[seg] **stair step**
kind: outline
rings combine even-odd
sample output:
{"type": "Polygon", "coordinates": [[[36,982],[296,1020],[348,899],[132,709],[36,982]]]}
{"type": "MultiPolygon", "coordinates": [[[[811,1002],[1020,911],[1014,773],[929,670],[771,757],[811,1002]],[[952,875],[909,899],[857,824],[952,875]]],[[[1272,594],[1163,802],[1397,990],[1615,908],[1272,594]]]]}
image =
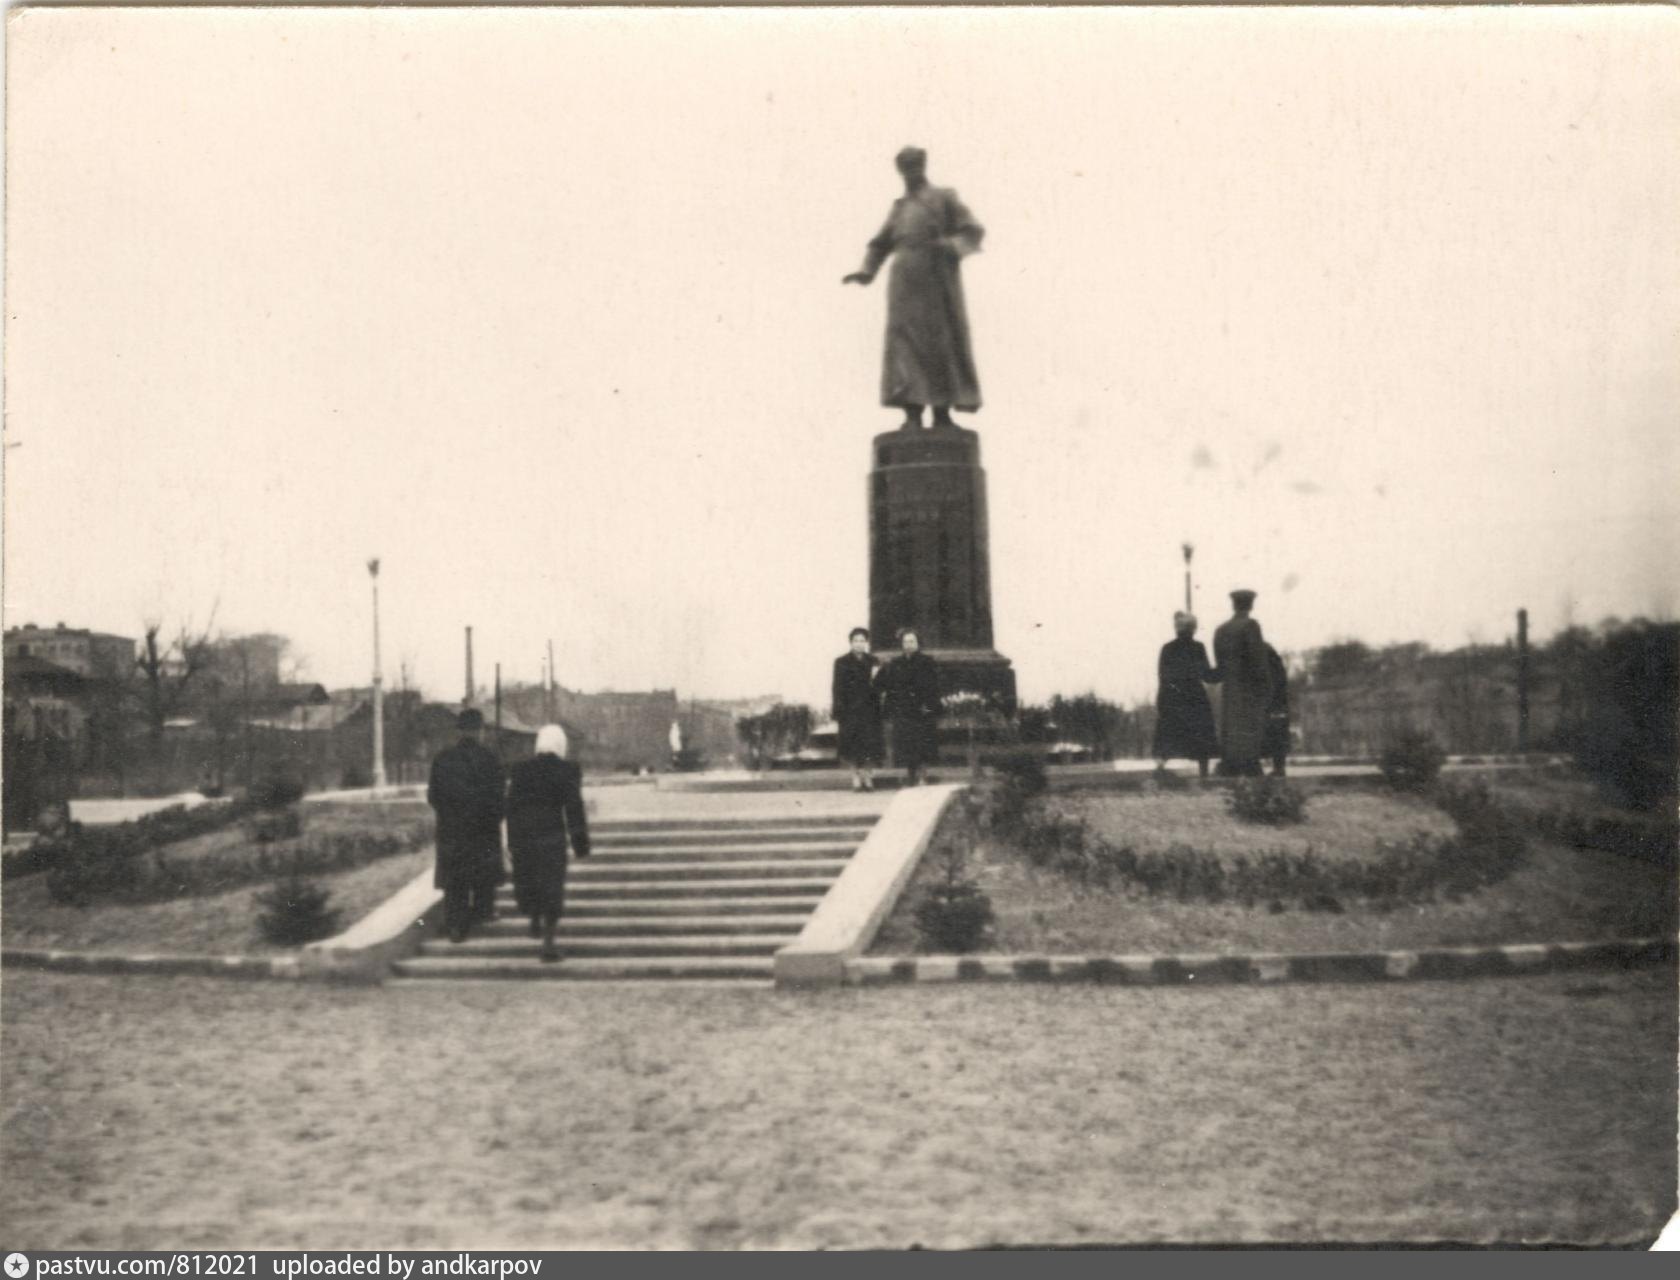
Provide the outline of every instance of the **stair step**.
{"type": "Polygon", "coordinates": [[[597,849],[684,846],[787,844],[848,844],[854,847],[866,838],[873,823],[855,826],[732,828],[671,828],[666,830],[620,832],[591,829],[592,844],[597,849]]]}
{"type": "Polygon", "coordinates": [[[742,816],[711,818],[696,817],[688,818],[591,820],[589,824],[591,832],[611,833],[680,830],[751,830],[767,828],[783,828],[814,829],[840,827],[871,827],[879,817],[878,813],[865,810],[853,813],[807,816],[767,815],[763,817],[742,816]]]}
{"type": "MultiPolygon", "coordinates": [[[[692,956],[720,957],[769,956],[796,940],[797,930],[771,935],[644,935],[620,937],[569,937],[558,942],[564,954],[581,958],[692,956]]],[[[541,943],[527,936],[472,936],[459,945],[445,941],[427,941],[420,952],[421,956],[472,959],[537,957],[541,943]]]]}
{"type": "MultiPolygon", "coordinates": [[[[684,914],[654,915],[623,913],[607,916],[577,917],[569,910],[560,922],[558,936],[562,938],[656,935],[797,935],[809,918],[809,912],[713,915],[709,900],[692,900],[683,904],[684,914]]],[[[481,929],[481,936],[495,938],[509,937],[532,942],[527,921],[521,917],[501,919],[481,929]]],[[[763,913],[765,904],[758,901],[755,906],[763,913]]]]}
{"type": "Polygon", "coordinates": [[[596,882],[581,884],[574,881],[568,884],[566,898],[568,912],[584,904],[649,899],[754,897],[761,899],[821,896],[832,886],[833,876],[798,877],[672,880],[654,879],[596,882]]]}
{"type": "Polygon", "coordinates": [[[809,858],[850,858],[858,844],[851,842],[796,842],[792,843],[744,845],[737,844],[604,847],[597,846],[589,859],[573,859],[569,865],[573,870],[641,861],[748,861],[757,859],[809,858]]]}
{"type": "MultiPolygon", "coordinates": [[[[577,901],[568,893],[563,923],[578,923],[585,919],[619,920],[631,918],[648,920],[664,916],[691,917],[703,912],[707,918],[720,917],[741,918],[782,912],[803,919],[821,903],[821,893],[774,895],[732,897],[674,898],[639,897],[621,900],[592,898],[577,901]]],[[[779,887],[786,882],[772,882],[779,887]]]]}
{"type": "Polygon", "coordinates": [[[443,979],[589,980],[594,979],[710,979],[727,978],[772,979],[774,961],[769,957],[734,957],[730,958],[684,957],[569,959],[548,965],[534,958],[476,960],[426,956],[397,961],[392,968],[400,978],[443,979]]]}
{"type": "Polygon", "coordinates": [[[846,859],[783,858],[721,861],[654,860],[583,862],[574,865],[568,873],[568,887],[654,880],[668,880],[801,878],[836,877],[845,867],[846,859]]]}

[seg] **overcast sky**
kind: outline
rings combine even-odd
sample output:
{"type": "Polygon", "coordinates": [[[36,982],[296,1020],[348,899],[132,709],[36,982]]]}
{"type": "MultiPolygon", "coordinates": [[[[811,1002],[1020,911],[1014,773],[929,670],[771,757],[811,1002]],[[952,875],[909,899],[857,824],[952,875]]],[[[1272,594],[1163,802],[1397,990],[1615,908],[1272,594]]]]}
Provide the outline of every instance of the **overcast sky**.
{"type": "Polygon", "coordinates": [[[384,655],[441,697],[460,696],[462,626],[474,625],[479,676],[535,679],[549,637],[567,686],[825,698],[828,662],[867,613],[865,481],[871,436],[897,420],[877,403],[885,286],[841,289],[899,189],[891,156],[913,141],[986,226],[985,250],[962,266],[982,388],[997,640],[1031,699],[1083,690],[1144,697],[1182,592],[1181,541],[1192,540],[1204,635],[1223,617],[1229,587],[1252,585],[1268,638],[1292,651],[1338,639],[1499,642],[1525,604],[1541,637],[1569,618],[1674,614],[1680,541],[1680,244],[1680,38],[1669,10],[1365,11],[13,11],[8,29],[6,619],[136,633],[147,616],[290,635],[315,680],[365,683],[371,651],[367,557],[380,554],[384,655]]]}

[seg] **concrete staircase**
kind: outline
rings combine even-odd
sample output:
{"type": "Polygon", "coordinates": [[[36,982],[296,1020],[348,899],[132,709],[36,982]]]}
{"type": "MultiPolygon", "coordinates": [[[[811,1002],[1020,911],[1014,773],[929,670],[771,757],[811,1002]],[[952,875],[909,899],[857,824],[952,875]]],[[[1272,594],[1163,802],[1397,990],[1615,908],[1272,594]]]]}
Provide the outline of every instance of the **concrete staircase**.
{"type": "Polygon", "coordinates": [[[571,861],[558,943],[564,959],[556,964],[539,963],[540,942],[529,935],[527,920],[516,912],[511,885],[503,886],[499,901],[500,917],[458,945],[440,937],[428,940],[417,955],[394,963],[395,976],[412,979],[477,978],[542,980],[635,979],[771,980],[774,952],[795,940],[807,919],[873,825],[874,813],[607,821],[591,824],[593,856],[571,861]]]}

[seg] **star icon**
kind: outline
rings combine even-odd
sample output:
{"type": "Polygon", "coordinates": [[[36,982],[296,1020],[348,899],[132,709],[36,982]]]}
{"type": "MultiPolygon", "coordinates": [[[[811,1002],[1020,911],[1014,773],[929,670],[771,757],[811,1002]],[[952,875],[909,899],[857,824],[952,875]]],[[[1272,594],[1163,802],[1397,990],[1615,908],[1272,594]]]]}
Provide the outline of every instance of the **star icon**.
{"type": "Polygon", "coordinates": [[[6,1275],[13,1280],[19,1280],[28,1274],[30,1267],[28,1258],[21,1253],[13,1252],[5,1257],[4,1266],[6,1275]]]}

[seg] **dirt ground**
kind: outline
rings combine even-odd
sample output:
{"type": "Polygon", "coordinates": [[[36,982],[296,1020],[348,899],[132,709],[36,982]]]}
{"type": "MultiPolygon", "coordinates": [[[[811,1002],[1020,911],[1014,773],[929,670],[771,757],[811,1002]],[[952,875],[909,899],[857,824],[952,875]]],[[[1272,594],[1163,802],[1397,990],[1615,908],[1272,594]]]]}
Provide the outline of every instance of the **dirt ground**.
{"type": "Polygon", "coordinates": [[[416,983],[369,989],[9,972],[4,978],[0,1230],[11,1248],[302,1248],[960,1246],[997,1243],[1387,1241],[1648,1242],[1675,1207],[1674,972],[1667,971],[1424,984],[1207,989],[924,987],[792,995],[718,988],[416,983]]]}

